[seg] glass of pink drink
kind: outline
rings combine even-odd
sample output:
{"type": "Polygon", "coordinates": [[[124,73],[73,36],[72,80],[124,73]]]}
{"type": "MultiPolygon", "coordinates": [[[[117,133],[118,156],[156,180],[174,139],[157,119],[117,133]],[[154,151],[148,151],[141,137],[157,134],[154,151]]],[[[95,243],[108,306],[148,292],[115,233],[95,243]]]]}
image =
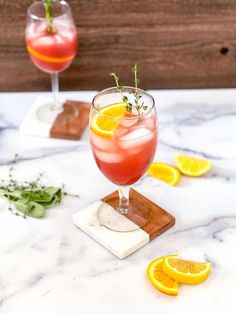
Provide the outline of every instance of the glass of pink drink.
{"type": "MultiPolygon", "coordinates": [[[[116,213],[129,217],[131,212],[140,227],[146,224],[149,218],[149,210],[144,206],[142,212],[135,212],[135,208],[132,208],[129,202],[129,196],[130,186],[139,180],[145,173],[149,167],[154,157],[157,144],[157,120],[154,100],[150,94],[140,89],[138,91],[140,97],[140,101],[144,104],[145,110],[141,109],[138,113],[134,105],[131,112],[127,112],[123,103],[120,92],[115,87],[104,90],[97,94],[93,100],[90,116],[90,139],[92,151],[96,162],[102,173],[112,182],[118,186],[119,198],[115,209],[116,213]]],[[[115,231],[129,231],[137,229],[137,226],[132,226],[118,225],[116,219],[112,219],[106,216],[106,208],[101,205],[98,211],[98,217],[101,224],[115,231]]],[[[123,87],[123,95],[130,99],[133,97],[132,92],[134,87],[123,87]]]]}
{"type": "MultiPolygon", "coordinates": [[[[39,120],[48,123],[52,123],[59,113],[63,111],[63,104],[58,97],[59,89],[59,73],[69,67],[76,55],[77,51],[77,31],[73,19],[70,6],[66,1],[53,1],[51,10],[52,16],[52,21],[51,28],[49,28],[48,21],[45,15],[45,5],[44,1],[36,1],[28,8],[27,15],[27,23],[25,35],[27,51],[34,65],[42,71],[50,74],[53,96],[52,101],[38,109],[37,114],[39,120]]],[[[73,107],[67,116],[67,120],[75,117],[78,113],[73,107]]]]}

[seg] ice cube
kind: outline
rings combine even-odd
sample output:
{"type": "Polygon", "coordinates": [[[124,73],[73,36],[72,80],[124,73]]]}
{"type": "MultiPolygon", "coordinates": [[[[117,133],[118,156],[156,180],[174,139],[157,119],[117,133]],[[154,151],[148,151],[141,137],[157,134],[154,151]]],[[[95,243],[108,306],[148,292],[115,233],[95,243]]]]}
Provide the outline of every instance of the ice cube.
{"type": "Polygon", "coordinates": [[[148,116],[144,116],[140,117],[140,119],[131,127],[136,128],[146,128],[152,131],[154,128],[156,124],[155,123],[155,117],[153,117],[149,115],[148,116]]]}
{"type": "Polygon", "coordinates": [[[122,118],[120,124],[120,126],[126,128],[134,126],[138,121],[138,117],[136,118],[131,118],[133,119],[126,118],[122,118]]]}
{"type": "Polygon", "coordinates": [[[142,127],[138,127],[140,128],[137,128],[133,130],[127,134],[121,137],[120,140],[125,141],[135,140],[139,138],[143,137],[149,134],[150,132],[150,130],[146,128],[142,127]]]}
{"type": "Polygon", "coordinates": [[[100,161],[108,163],[119,163],[123,161],[124,159],[122,155],[118,153],[106,152],[98,150],[97,149],[94,153],[95,155],[100,161]]]}
{"type": "Polygon", "coordinates": [[[44,21],[41,22],[36,24],[35,27],[35,32],[36,34],[43,33],[45,33],[43,34],[47,33],[47,23],[44,21]]]}
{"type": "Polygon", "coordinates": [[[99,150],[104,151],[113,151],[113,152],[117,150],[117,146],[113,139],[109,138],[106,138],[98,135],[94,133],[91,133],[91,141],[92,145],[99,149],[99,150]]]}
{"type": "Polygon", "coordinates": [[[33,47],[34,49],[38,49],[42,47],[49,46],[51,46],[55,44],[55,38],[53,36],[49,36],[45,35],[46,36],[42,36],[34,39],[33,43],[33,47]]]}
{"type": "Polygon", "coordinates": [[[149,130],[149,129],[142,127],[141,128],[137,128],[133,130],[127,134],[119,138],[119,143],[120,147],[127,149],[140,148],[142,149],[142,145],[148,142],[154,137],[154,133],[149,130]]]}
{"type": "Polygon", "coordinates": [[[59,34],[55,34],[54,37],[55,42],[59,45],[61,45],[65,44],[65,39],[59,34]]]}
{"type": "Polygon", "coordinates": [[[27,28],[26,33],[27,31],[27,35],[30,35],[31,39],[32,37],[36,37],[41,36],[41,35],[46,33],[47,25],[45,22],[37,22],[39,23],[34,23],[29,25],[27,28]]]}
{"type": "Polygon", "coordinates": [[[127,128],[120,126],[115,130],[115,134],[114,134],[116,138],[119,138],[127,134],[129,131],[127,128]]]}

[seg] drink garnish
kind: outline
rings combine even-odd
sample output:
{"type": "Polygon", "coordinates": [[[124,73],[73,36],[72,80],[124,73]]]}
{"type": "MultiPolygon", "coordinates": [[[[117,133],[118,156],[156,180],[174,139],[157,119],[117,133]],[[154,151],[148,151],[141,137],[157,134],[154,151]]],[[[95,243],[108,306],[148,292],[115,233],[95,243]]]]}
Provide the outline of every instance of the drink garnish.
{"type": "Polygon", "coordinates": [[[74,59],[75,55],[76,54],[69,55],[71,56],[63,57],[52,57],[44,55],[40,53],[31,47],[31,46],[27,44],[27,49],[30,54],[35,57],[43,61],[44,61],[52,63],[61,63],[70,61],[74,59]]]}
{"type": "MultiPolygon", "coordinates": [[[[142,97],[142,94],[141,96],[138,89],[138,85],[140,81],[138,78],[138,65],[136,64],[134,64],[133,68],[132,66],[132,71],[134,74],[134,88],[132,92],[131,92],[134,96],[134,106],[136,109],[139,117],[140,116],[142,115],[142,111],[140,110],[146,110],[149,108],[142,101],[141,105],[139,102],[142,97]]],[[[123,88],[123,86],[120,82],[120,80],[116,73],[110,73],[111,76],[113,76],[117,87],[117,89],[121,94],[123,102],[126,104],[126,111],[130,113],[132,113],[133,104],[130,102],[129,101],[128,97],[124,95],[123,88]]]]}
{"type": "Polygon", "coordinates": [[[54,32],[53,21],[53,15],[52,11],[53,5],[53,0],[44,0],[45,16],[45,17],[47,21],[47,31],[50,32],[54,32]]]}
{"type": "Polygon", "coordinates": [[[102,108],[98,111],[102,114],[95,114],[93,117],[91,125],[92,130],[98,135],[99,135],[106,138],[112,138],[116,129],[117,129],[119,123],[119,119],[123,117],[125,115],[126,109],[126,105],[125,101],[120,103],[116,103],[102,108]]]}
{"type": "Polygon", "coordinates": [[[138,66],[139,65],[135,64],[132,69],[132,71],[134,74],[134,83],[135,87],[132,93],[134,93],[133,94],[135,98],[135,106],[139,116],[141,115],[141,109],[146,110],[148,109],[148,106],[145,106],[144,102],[143,101],[141,105],[138,103],[142,96],[139,94],[138,90],[138,86],[140,82],[140,81],[137,76],[138,72],[138,66]]]}
{"type": "Polygon", "coordinates": [[[110,73],[110,75],[114,77],[115,83],[116,81],[117,90],[121,93],[123,102],[126,104],[126,111],[131,113],[132,111],[132,105],[128,100],[127,95],[126,97],[123,93],[123,87],[121,83],[120,82],[119,77],[115,74],[117,73],[110,73]]]}
{"type": "Polygon", "coordinates": [[[135,98],[135,105],[137,109],[138,114],[140,117],[140,112],[139,103],[138,103],[141,96],[139,95],[138,90],[138,85],[140,81],[139,80],[137,76],[138,71],[138,67],[137,64],[135,64],[132,69],[132,71],[134,74],[134,83],[135,87],[133,91],[133,94],[135,98]]]}

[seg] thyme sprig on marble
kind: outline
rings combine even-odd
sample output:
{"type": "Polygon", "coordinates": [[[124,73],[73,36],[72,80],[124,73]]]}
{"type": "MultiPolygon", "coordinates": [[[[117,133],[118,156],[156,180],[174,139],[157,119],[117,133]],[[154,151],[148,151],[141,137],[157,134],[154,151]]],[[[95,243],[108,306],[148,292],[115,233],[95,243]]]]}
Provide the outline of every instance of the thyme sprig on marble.
{"type": "Polygon", "coordinates": [[[42,184],[42,180],[44,173],[40,172],[35,180],[31,181],[19,181],[15,179],[13,175],[14,167],[17,161],[18,155],[16,155],[10,165],[8,174],[9,178],[8,180],[0,179],[0,197],[7,199],[9,201],[9,205],[8,209],[14,214],[18,216],[20,215],[24,218],[28,216],[36,218],[40,218],[44,216],[47,209],[61,202],[62,195],[68,195],[76,197],[79,197],[79,195],[74,195],[64,191],[64,185],[61,187],[47,186],[42,184]]]}
{"type": "Polygon", "coordinates": [[[53,5],[53,0],[44,0],[45,16],[45,17],[47,21],[47,31],[50,32],[54,32],[53,21],[53,11],[52,13],[53,5]]]}
{"type": "MultiPolygon", "coordinates": [[[[148,106],[144,104],[144,102],[143,101],[140,105],[140,100],[142,97],[142,95],[140,95],[138,86],[140,81],[138,77],[138,65],[136,64],[134,64],[133,68],[132,66],[132,71],[134,74],[134,88],[131,93],[134,97],[134,106],[136,109],[139,116],[141,116],[143,111],[147,110],[148,108],[148,106]]],[[[117,89],[121,94],[123,102],[126,104],[126,111],[131,113],[132,112],[133,104],[130,102],[129,101],[128,97],[124,95],[123,89],[123,85],[120,82],[120,80],[116,73],[111,73],[111,76],[113,76],[117,87],[117,89]]]]}

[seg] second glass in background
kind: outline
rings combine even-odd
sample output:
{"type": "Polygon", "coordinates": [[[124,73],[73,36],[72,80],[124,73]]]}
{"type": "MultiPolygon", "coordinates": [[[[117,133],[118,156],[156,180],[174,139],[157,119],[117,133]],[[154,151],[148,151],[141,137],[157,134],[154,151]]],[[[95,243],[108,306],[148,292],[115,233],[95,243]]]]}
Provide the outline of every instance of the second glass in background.
{"type": "MultiPolygon", "coordinates": [[[[66,1],[53,1],[51,9],[52,19],[51,24],[46,16],[47,10],[45,2],[41,1],[36,1],[28,8],[27,15],[27,22],[25,35],[26,39],[26,46],[31,60],[35,66],[44,72],[51,74],[51,81],[53,96],[53,100],[39,108],[37,112],[37,116],[40,121],[52,124],[59,113],[63,111],[63,104],[59,97],[59,73],[63,71],[70,66],[77,53],[77,32],[75,24],[73,20],[71,9],[69,5],[66,1]]],[[[66,119],[73,119],[78,113],[76,109],[71,108],[67,115],[66,119]]]]}

